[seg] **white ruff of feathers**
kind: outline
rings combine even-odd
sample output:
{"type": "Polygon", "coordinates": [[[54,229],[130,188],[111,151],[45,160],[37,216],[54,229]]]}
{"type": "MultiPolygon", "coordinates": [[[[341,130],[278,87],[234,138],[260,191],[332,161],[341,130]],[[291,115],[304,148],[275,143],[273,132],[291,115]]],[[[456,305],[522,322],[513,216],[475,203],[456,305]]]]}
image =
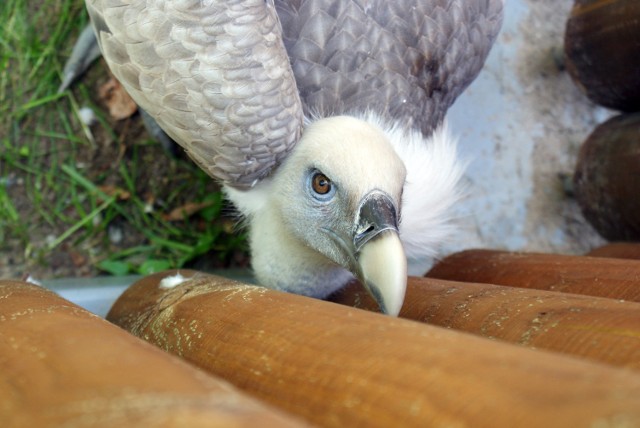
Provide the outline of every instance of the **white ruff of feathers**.
{"type": "MultiPolygon", "coordinates": [[[[461,197],[460,181],[465,169],[457,154],[457,140],[450,133],[446,123],[442,125],[429,137],[424,137],[420,131],[410,129],[394,122],[389,122],[372,112],[351,115],[382,129],[398,155],[405,164],[407,175],[403,193],[400,224],[400,236],[408,259],[422,261],[436,257],[439,249],[453,234],[456,228],[450,211],[452,207],[461,197]]],[[[226,194],[246,220],[257,214],[269,203],[270,179],[265,179],[258,183],[249,191],[241,191],[225,186],[226,194]]],[[[318,118],[312,117],[307,121],[312,121],[318,118]]]]}
{"type": "Polygon", "coordinates": [[[455,232],[456,227],[450,211],[463,194],[460,184],[466,165],[460,161],[457,152],[457,138],[451,135],[446,122],[437,128],[430,137],[425,137],[420,131],[404,127],[396,123],[387,122],[374,112],[366,112],[360,118],[379,127],[384,130],[396,152],[405,164],[407,175],[403,193],[400,224],[400,235],[408,260],[424,260],[436,257],[439,249],[455,232]]]}
{"type": "Polygon", "coordinates": [[[272,180],[269,177],[258,182],[248,191],[238,190],[230,186],[224,185],[223,190],[226,196],[234,205],[241,216],[240,223],[250,221],[250,218],[262,211],[269,202],[270,193],[272,180]]]}

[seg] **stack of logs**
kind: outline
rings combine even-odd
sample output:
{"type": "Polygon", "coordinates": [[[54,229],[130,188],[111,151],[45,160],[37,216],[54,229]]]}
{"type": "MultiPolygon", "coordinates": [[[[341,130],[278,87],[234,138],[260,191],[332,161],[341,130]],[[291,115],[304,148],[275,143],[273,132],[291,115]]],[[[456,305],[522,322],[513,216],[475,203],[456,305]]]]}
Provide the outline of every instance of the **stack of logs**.
{"type": "Polygon", "coordinates": [[[567,69],[577,84],[593,102],[624,113],[609,120],[597,127],[587,139],[581,149],[573,180],[575,195],[586,218],[602,236],[609,240],[640,241],[640,152],[640,2],[636,0],[576,0],[566,26],[565,39],[565,52],[567,69]]]}
{"type": "Polygon", "coordinates": [[[309,424],[328,427],[451,426],[530,427],[549,426],[640,426],[640,262],[619,257],[640,257],[639,246],[608,246],[586,257],[473,250],[455,254],[438,263],[425,278],[410,278],[406,302],[398,319],[376,313],[375,303],[355,284],[332,297],[332,303],[265,289],[194,271],[181,271],[184,281],[169,287],[165,279],[176,272],[151,275],[133,284],[115,303],[105,321],[37,286],[13,281],[0,282],[0,355],[3,366],[0,385],[0,426],[297,426],[309,424]]]}

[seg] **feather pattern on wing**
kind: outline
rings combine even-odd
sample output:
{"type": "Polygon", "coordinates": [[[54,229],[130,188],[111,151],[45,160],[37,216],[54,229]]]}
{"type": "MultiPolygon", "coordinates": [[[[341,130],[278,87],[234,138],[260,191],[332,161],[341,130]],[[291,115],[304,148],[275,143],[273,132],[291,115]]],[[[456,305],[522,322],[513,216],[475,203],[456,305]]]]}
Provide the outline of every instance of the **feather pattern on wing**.
{"type": "Polygon", "coordinates": [[[387,121],[394,121],[429,136],[441,123],[449,107],[480,71],[500,27],[502,15],[503,0],[86,0],[99,43],[112,71],[133,97],[194,160],[208,174],[235,188],[247,189],[271,174],[294,146],[302,133],[303,115],[319,117],[373,111],[387,121]]]}
{"type": "Polygon", "coordinates": [[[281,37],[281,29],[272,0],[87,0],[87,7],[103,53],[113,73],[141,107],[154,117],[166,132],[185,149],[198,165],[210,175],[236,188],[249,188],[272,171],[292,148],[300,136],[303,120],[300,99],[281,37]]]}
{"type": "Polygon", "coordinates": [[[419,129],[428,137],[441,123],[448,108],[479,73],[501,26],[503,0],[274,0],[283,26],[284,39],[306,112],[324,116],[373,110],[388,119],[395,119],[411,128],[419,129]]]}

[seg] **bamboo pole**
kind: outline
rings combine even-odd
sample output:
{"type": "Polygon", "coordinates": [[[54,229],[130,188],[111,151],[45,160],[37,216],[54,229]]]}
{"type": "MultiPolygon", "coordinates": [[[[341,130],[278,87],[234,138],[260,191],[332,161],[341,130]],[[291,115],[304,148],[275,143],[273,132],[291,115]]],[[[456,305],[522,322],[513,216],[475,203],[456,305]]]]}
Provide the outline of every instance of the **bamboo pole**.
{"type": "Polygon", "coordinates": [[[18,281],[0,280],[0,359],[2,366],[0,377],[0,427],[120,427],[124,426],[201,427],[302,426],[279,411],[270,409],[243,394],[224,381],[219,380],[152,346],[41,287],[18,281]]]}
{"type": "Polygon", "coordinates": [[[321,426],[412,427],[439,426],[510,427],[552,427],[583,426],[620,421],[630,424],[640,424],[640,375],[633,371],[614,368],[546,352],[531,350],[458,332],[342,306],[331,303],[243,284],[217,277],[198,275],[170,289],[160,288],[166,273],[144,278],[125,292],[111,309],[108,319],[139,336],[231,382],[254,395],[321,426]]]}
{"type": "MultiPolygon", "coordinates": [[[[640,369],[640,304],[609,299],[530,289],[524,289],[487,284],[456,282],[426,278],[413,278],[409,279],[405,301],[399,316],[405,318],[443,327],[468,332],[488,338],[494,338],[526,346],[560,352],[632,369],[640,369]]],[[[330,297],[330,301],[376,312],[377,304],[357,282],[330,297]]]]}
{"type": "Polygon", "coordinates": [[[486,283],[516,287],[529,288],[602,297],[640,302],[640,261],[580,256],[528,253],[518,253],[490,250],[467,250],[448,256],[433,267],[426,276],[432,278],[464,282],[486,283]]]}

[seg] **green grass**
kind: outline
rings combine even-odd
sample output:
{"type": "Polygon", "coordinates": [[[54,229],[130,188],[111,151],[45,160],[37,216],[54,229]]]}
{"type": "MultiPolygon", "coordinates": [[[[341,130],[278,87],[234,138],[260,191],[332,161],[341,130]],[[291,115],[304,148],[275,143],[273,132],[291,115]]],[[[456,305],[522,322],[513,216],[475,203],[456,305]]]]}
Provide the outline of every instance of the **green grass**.
{"type": "Polygon", "coordinates": [[[60,252],[73,256],[82,255],[82,274],[93,274],[98,270],[119,274],[134,272],[146,273],[161,269],[185,266],[202,255],[211,253],[224,264],[236,252],[246,252],[246,238],[234,230],[232,221],[223,215],[225,208],[221,195],[213,181],[189,161],[172,159],[143,132],[138,117],[117,122],[110,118],[96,95],[99,84],[108,78],[104,65],[99,63],[70,91],[57,94],[62,69],[77,36],[88,22],[82,0],[52,0],[37,2],[26,0],[6,0],[0,10],[0,107],[0,252],[10,252],[29,269],[36,269],[49,276],[47,269],[60,252]],[[165,214],[190,202],[204,207],[181,221],[168,221],[165,214]],[[89,130],[78,121],[79,106],[91,106],[100,121],[89,130]],[[114,229],[126,235],[121,241],[113,238],[114,229]]]}

